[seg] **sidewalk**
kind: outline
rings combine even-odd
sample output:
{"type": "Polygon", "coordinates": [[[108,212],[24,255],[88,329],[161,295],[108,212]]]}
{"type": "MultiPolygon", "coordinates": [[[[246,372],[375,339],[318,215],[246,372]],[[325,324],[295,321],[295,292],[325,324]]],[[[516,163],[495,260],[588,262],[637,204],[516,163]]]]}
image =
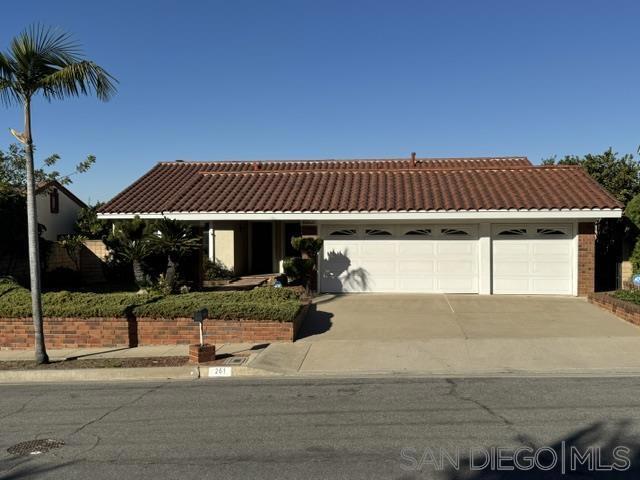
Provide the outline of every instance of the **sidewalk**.
{"type": "MultiPolygon", "coordinates": [[[[162,345],[158,346],[143,346],[131,348],[126,347],[50,349],[47,351],[51,361],[76,359],[125,358],[159,357],[180,356],[188,356],[188,345],[162,345]]],[[[0,361],[27,360],[33,360],[35,353],[31,350],[0,350],[0,361]]],[[[220,355],[229,355],[251,350],[256,344],[238,344],[224,344],[216,347],[216,353],[220,355]]]]}

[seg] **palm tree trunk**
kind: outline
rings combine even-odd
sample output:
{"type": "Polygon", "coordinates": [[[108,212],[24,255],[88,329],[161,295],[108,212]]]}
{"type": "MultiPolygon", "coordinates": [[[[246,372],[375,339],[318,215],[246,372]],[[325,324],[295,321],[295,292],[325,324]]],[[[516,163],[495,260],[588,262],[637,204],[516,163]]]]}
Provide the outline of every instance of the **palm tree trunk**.
{"type": "Polygon", "coordinates": [[[168,255],[168,260],[166,274],[165,278],[166,282],[172,291],[174,288],[175,278],[177,267],[177,261],[174,261],[171,255],[168,255]]]}
{"type": "Polygon", "coordinates": [[[135,282],[140,289],[142,288],[145,280],[144,272],[143,271],[142,266],[139,260],[136,259],[132,261],[132,263],[135,282]]]}
{"type": "Polygon", "coordinates": [[[34,325],[35,345],[35,360],[37,364],[48,363],[49,359],[46,351],[43,327],[41,292],[39,245],[39,237],[35,196],[36,188],[34,174],[33,143],[31,133],[31,118],[30,99],[26,99],[24,105],[25,124],[26,156],[27,202],[28,240],[30,279],[32,306],[32,316],[34,325]]]}

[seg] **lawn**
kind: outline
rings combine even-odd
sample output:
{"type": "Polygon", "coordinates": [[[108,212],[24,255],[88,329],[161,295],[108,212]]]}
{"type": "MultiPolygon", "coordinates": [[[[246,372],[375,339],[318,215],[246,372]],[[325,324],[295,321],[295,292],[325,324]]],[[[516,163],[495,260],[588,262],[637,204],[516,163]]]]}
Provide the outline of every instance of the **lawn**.
{"type": "MultiPolygon", "coordinates": [[[[225,319],[246,319],[290,322],[294,320],[301,307],[301,303],[296,293],[286,289],[264,287],[248,291],[216,292],[197,292],[181,294],[163,295],[157,293],[139,294],[131,292],[87,292],[65,291],[47,292],[43,294],[43,312],[45,317],[74,317],[79,318],[102,317],[123,317],[127,316],[164,318],[191,317],[195,311],[204,308],[208,309],[210,318],[225,319]]],[[[31,313],[30,291],[10,280],[0,280],[0,317],[11,318],[29,317],[31,313]]]]}

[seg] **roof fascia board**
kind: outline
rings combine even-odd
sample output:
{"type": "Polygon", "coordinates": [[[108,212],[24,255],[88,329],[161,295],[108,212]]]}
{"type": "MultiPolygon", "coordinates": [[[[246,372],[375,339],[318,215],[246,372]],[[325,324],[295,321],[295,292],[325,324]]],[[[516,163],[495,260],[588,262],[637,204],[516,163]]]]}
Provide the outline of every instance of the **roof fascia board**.
{"type": "Polygon", "coordinates": [[[554,218],[575,219],[621,218],[622,214],[622,209],[576,209],[574,210],[502,210],[468,211],[416,212],[402,212],[340,213],[336,212],[316,213],[295,212],[265,213],[213,213],[199,212],[195,213],[171,212],[149,214],[145,213],[99,213],[98,217],[106,220],[129,219],[138,216],[145,219],[156,219],[164,217],[179,220],[201,221],[222,220],[314,220],[322,221],[351,220],[383,221],[388,220],[458,220],[462,219],[477,220],[546,219],[554,218]]]}

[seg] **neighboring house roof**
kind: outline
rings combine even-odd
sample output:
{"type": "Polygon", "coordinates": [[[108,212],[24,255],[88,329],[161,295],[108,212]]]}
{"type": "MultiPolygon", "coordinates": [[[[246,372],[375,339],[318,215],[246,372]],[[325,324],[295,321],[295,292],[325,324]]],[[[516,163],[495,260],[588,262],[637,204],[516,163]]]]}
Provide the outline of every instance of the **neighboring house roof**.
{"type": "Polygon", "coordinates": [[[480,158],[361,160],[286,161],[161,162],[102,207],[99,213],[252,213],[275,212],[394,212],[565,209],[619,209],[623,206],[578,166],[533,166],[526,157],[503,157],[499,158],[480,158]]]}
{"type": "Polygon", "coordinates": [[[88,208],[86,203],[81,200],[67,188],[56,180],[51,180],[53,181],[43,182],[38,185],[36,189],[36,195],[44,192],[48,192],[50,189],[55,188],[59,191],[63,193],[70,199],[82,208],[88,208]]]}

